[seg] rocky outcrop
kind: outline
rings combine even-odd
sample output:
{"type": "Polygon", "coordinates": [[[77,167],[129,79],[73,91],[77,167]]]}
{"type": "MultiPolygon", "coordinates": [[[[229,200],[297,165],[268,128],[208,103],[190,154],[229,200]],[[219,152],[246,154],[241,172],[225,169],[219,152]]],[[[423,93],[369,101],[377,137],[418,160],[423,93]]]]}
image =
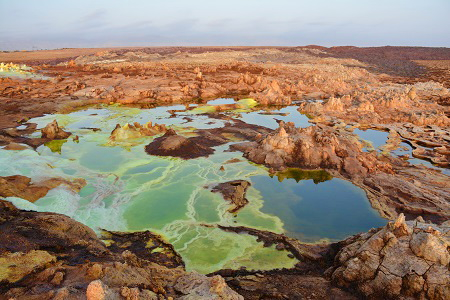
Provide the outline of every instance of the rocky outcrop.
{"type": "Polygon", "coordinates": [[[233,145],[233,148],[244,152],[244,156],[256,163],[263,164],[276,170],[280,170],[290,167],[296,167],[308,169],[330,169],[337,170],[351,177],[360,176],[365,176],[367,173],[382,169],[390,173],[390,165],[378,161],[374,155],[369,153],[365,153],[361,150],[362,146],[358,141],[356,136],[344,131],[337,131],[330,127],[320,125],[303,128],[295,128],[294,123],[289,123],[285,124],[281,122],[279,127],[276,131],[261,138],[258,141],[233,145]]]}
{"type": "Polygon", "coordinates": [[[178,135],[174,130],[170,129],[161,137],[157,138],[145,147],[146,152],[151,155],[166,156],[178,157],[185,159],[191,159],[195,158],[208,156],[214,153],[214,150],[210,147],[197,142],[192,138],[188,138],[178,135]]]}
{"type": "Polygon", "coordinates": [[[328,280],[319,275],[303,274],[296,272],[290,272],[274,271],[270,273],[262,273],[240,274],[231,278],[227,283],[247,300],[274,299],[308,299],[315,300],[328,299],[351,300],[356,300],[360,298],[335,286],[328,280]]]}
{"type": "Polygon", "coordinates": [[[417,299],[448,299],[450,292],[450,273],[449,269],[450,257],[450,240],[448,235],[450,228],[444,226],[440,227],[422,222],[418,220],[406,222],[402,213],[395,222],[391,222],[381,229],[375,229],[368,232],[346,240],[347,245],[340,250],[335,260],[335,266],[326,272],[331,275],[333,282],[342,287],[355,289],[368,298],[377,298],[392,299],[402,297],[411,297],[417,299]]]}
{"type": "Polygon", "coordinates": [[[397,131],[400,137],[406,140],[411,146],[413,148],[412,155],[417,158],[428,160],[436,165],[449,168],[450,166],[450,130],[447,128],[442,128],[433,125],[425,126],[417,126],[410,124],[405,124],[402,126],[391,125],[386,127],[392,128],[397,131]]]}
{"type": "Polygon", "coordinates": [[[285,95],[280,87],[279,83],[275,80],[274,80],[263,91],[258,93],[251,93],[250,96],[254,98],[261,104],[264,105],[290,105],[291,103],[291,99],[290,97],[285,95]]]}
{"type": "Polygon", "coordinates": [[[231,213],[235,213],[249,203],[246,197],[246,192],[251,183],[245,180],[232,180],[234,181],[225,182],[214,186],[211,190],[213,192],[222,194],[223,198],[228,201],[233,205],[227,211],[231,213]]]}
{"type": "Polygon", "coordinates": [[[446,109],[439,105],[434,101],[426,100],[435,97],[435,93],[441,94],[444,93],[449,94],[443,89],[427,89],[417,84],[412,87],[407,87],[399,85],[383,85],[370,88],[356,89],[347,95],[339,98],[331,97],[322,103],[318,102],[305,102],[300,104],[299,111],[313,115],[317,121],[327,117],[332,117],[341,119],[347,122],[356,122],[363,124],[370,125],[374,123],[382,123],[387,124],[397,122],[401,123],[408,122],[421,126],[428,125],[435,125],[445,127],[450,126],[450,120],[446,114],[446,109]]]}
{"type": "Polygon", "coordinates": [[[109,246],[102,242],[91,229],[65,216],[53,213],[30,212],[19,210],[8,202],[0,200],[0,281],[0,293],[7,299],[151,299],[241,299],[244,298],[229,288],[222,277],[218,275],[209,277],[195,273],[187,273],[179,262],[179,255],[157,236],[150,233],[132,233],[130,237],[125,233],[109,233],[103,237],[109,246]],[[131,242],[125,243],[127,239],[131,242]]]}
{"type": "MultiPolygon", "coordinates": [[[[289,257],[296,258],[300,261],[304,262],[306,261],[326,264],[330,257],[334,258],[334,247],[337,245],[331,244],[311,244],[303,243],[296,239],[287,236],[283,234],[278,234],[273,232],[242,226],[227,226],[217,225],[218,228],[225,231],[241,234],[243,233],[257,237],[257,241],[263,243],[263,247],[270,247],[276,244],[276,249],[280,251],[285,250],[291,253],[289,257]]],[[[319,265],[314,267],[320,269],[319,265]]]]}
{"type": "Polygon", "coordinates": [[[33,202],[47,195],[48,191],[59,186],[64,186],[77,193],[86,185],[86,180],[79,178],[72,180],[68,180],[61,178],[53,178],[42,180],[36,183],[32,183],[29,177],[18,175],[14,175],[12,176],[0,177],[0,197],[17,197],[33,202]]]}
{"type": "Polygon", "coordinates": [[[41,129],[42,137],[42,138],[51,139],[49,140],[58,139],[66,139],[72,134],[69,132],[67,132],[62,129],[58,124],[56,120],[54,120],[54,121],[48,124],[43,128],[41,129]]]}
{"type": "Polygon", "coordinates": [[[155,123],[149,122],[143,125],[140,124],[136,122],[132,125],[127,123],[123,126],[121,126],[118,123],[115,128],[111,133],[109,140],[112,142],[126,141],[126,140],[139,138],[147,136],[153,136],[158,134],[165,133],[167,130],[166,126],[163,124],[160,125],[155,123]]]}

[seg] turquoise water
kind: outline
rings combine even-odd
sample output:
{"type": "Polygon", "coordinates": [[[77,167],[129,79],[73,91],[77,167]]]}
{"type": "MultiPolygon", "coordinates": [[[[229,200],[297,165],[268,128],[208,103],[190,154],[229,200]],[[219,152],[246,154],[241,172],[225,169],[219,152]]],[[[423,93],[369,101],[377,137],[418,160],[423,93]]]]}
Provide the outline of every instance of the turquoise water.
{"type": "MultiPolygon", "coordinates": [[[[195,128],[211,128],[225,125],[223,121],[194,113],[182,112],[193,119],[189,122],[180,117],[174,118],[166,110],[183,110],[185,106],[176,105],[151,109],[143,109],[114,106],[87,109],[64,115],[50,115],[30,120],[42,128],[54,119],[72,133],[79,136],[79,142],[75,142],[70,138],[62,144],[41,146],[36,150],[10,151],[0,150],[0,176],[19,174],[31,177],[35,182],[48,177],[85,178],[88,184],[78,194],[61,187],[51,190],[47,196],[33,203],[17,198],[8,198],[20,208],[63,213],[97,230],[102,229],[125,231],[152,230],[165,236],[183,256],[187,269],[207,273],[223,268],[273,269],[294,266],[297,261],[287,256],[287,252],[263,247],[254,236],[224,232],[206,225],[244,226],[286,234],[308,242],[317,242],[324,239],[335,240],[385,223],[370,206],[364,192],[350,183],[321,173],[313,175],[316,183],[305,174],[279,182],[277,177],[269,178],[266,168],[250,163],[238,152],[227,152],[229,144],[215,147],[215,153],[209,157],[190,160],[166,157],[151,156],[145,153],[144,148],[155,137],[145,137],[118,143],[109,141],[109,136],[116,124],[156,122],[172,126],[179,134],[190,135],[195,128]],[[249,180],[252,184],[247,193],[249,204],[236,214],[228,213],[229,204],[216,193],[211,193],[208,187],[215,184],[237,179],[249,180]],[[100,132],[84,128],[101,128],[100,132]],[[234,163],[225,163],[232,159],[240,159],[234,163]]],[[[307,126],[300,114],[295,114],[296,106],[279,110],[290,114],[284,118],[307,126]]],[[[261,121],[252,119],[260,125],[269,124],[275,115],[262,115],[261,121]]],[[[254,118],[258,112],[246,112],[254,118]]],[[[37,131],[33,136],[41,135],[37,131]]]]}
{"type": "Polygon", "coordinates": [[[308,127],[312,125],[312,124],[308,122],[310,120],[303,114],[299,113],[296,106],[291,106],[280,109],[274,110],[269,111],[275,113],[279,113],[278,115],[276,114],[273,115],[269,114],[263,114],[259,111],[253,112],[242,113],[240,117],[237,118],[247,123],[252,124],[263,126],[268,128],[275,129],[279,127],[279,126],[276,120],[281,120],[285,122],[294,122],[296,127],[308,127]],[[282,115],[286,113],[288,115],[282,115]]]}

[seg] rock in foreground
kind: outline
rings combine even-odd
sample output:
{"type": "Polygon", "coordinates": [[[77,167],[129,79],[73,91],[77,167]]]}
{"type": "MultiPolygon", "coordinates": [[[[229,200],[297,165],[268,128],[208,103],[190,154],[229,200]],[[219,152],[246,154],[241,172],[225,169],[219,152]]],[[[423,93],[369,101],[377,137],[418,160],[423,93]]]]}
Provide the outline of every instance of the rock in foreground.
{"type": "Polygon", "coordinates": [[[111,233],[109,243],[119,243],[117,247],[106,246],[91,229],[65,216],[53,213],[30,212],[17,209],[8,202],[0,200],[0,274],[0,299],[7,299],[155,299],[221,299],[240,300],[244,298],[229,288],[221,276],[208,277],[195,273],[187,273],[179,262],[179,256],[152,234],[142,233],[133,233],[128,238],[126,233],[121,234],[111,233]],[[155,245],[159,247],[163,246],[164,252],[152,251],[144,245],[155,245]],[[133,242],[126,244],[120,243],[125,238],[133,242]],[[143,256],[145,248],[147,253],[143,256]]]}
{"type": "Polygon", "coordinates": [[[418,220],[406,222],[402,213],[395,222],[390,222],[383,228],[379,230],[373,230],[347,240],[347,245],[336,255],[334,268],[329,270],[333,281],[338,285],[342,287],[355,289],[367,297],[380,299],[404,297],[413,297],[417,299],[450,299],[450,273],[449,269],[450,257],[450,241],[449,237],[450,227],[442,225],[440,227],[420,222],[418,220]]]}

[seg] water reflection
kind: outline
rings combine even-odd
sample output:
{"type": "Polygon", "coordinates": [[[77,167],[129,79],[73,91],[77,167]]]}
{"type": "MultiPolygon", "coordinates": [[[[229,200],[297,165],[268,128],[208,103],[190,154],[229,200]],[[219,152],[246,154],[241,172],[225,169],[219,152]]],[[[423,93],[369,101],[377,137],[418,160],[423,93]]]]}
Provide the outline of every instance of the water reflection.
{"type": "Polygon", "coordinates": [[[253,187],[261,193],[264,200],[263,212],[279,217],[284,222],[284,227],[288,235],[306,242],[316,242],[321,239],[336,241],[346,238],[347,236],[385,225],[387,221],[379,216],[371,207],[363,190],[344,180],[338,179],[321,178],[322,182],[313,179],[300,181],[292,180],[279,180],[275,177],[261,176],[254,176],[252,180],[253,187]]]}
{"type": "Polygon", "coordinates": [[[324,170],[306,170],[295,168],[289,168],[285,170],[278,172],[270,177],[277,176],[279,183],[287,179],[293,179],[297,182],[300,182],[302,180],[307,180],[312,179],[315,184],[316,184],[330,180],[333,178],[331,174],[324,170]]]}

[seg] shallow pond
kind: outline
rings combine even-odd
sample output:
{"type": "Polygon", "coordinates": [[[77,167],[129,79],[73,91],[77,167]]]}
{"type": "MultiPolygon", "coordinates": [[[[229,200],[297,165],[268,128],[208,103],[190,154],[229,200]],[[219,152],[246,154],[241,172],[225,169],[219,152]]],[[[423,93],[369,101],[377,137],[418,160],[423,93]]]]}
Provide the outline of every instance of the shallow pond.
{"type": "Polygon", "coordinates": [[[386,221],[379,216],[377,212],[372,210],[367,200],[365,192],[351,183],[341,179],[334,178],[319,182],[314,182],[314,179],[304,180],[297,182],[291,178],[281,179],[276,177],[271,178],[267,176],[256,176],[251,178],[254,186],[262,195],[265,201],[262,211],[280,218],[288,235],[307,242],[314,242],[320,239],[341,240],[355,233],[355,227],[360,231],[366,231],[372,228],[385,225],[386,221]]]}
{"type": "MultiPolygon", "coordinates": [[[[209,157],[190,160],[166,157],[149,156],[143,149],[154,138],[148,137],[112,144],[107,140],[115,125],[136,122],[145,123],[149,121],[170,125],[181,134],[188,134],[196,128],[210,128],[223,126],[225,121],[188,111],[183,112],[183,116],[189,115],[189,121],[182,117],[173,117],[167,110],[184,110],[184,105],[150,109],[143,109],[114,106],[87,109],[64,115],[51,115],[29,120],[43,127],[54,119],[72,133],[79,136],[79,142],[75,142],[70,138],[66,141],[57,141],[41,146],[36,150],[10,151],[0,150],[0,176],[19,174],[29,176],[35,180],[48,177],[85,178],[88,184],[77,195],[61,187],[49,191],[47,196],[33,203],[17,198],[7,198],[21,208],[62,213],[72,217],[96,230],[103,229],[123,231],[152,230],[165,236],[183,256],[188,269],[206,273],[223,268],[237,268],[244,266],[250,269],[266,269],[291,267],[298,261],[288,257],[286,251],[277,251],[274,247],[264,248],[253,236],[225,232],[204,225],[246,226],[286,234],[307,242],[316,242],[322,240],[338,240],[386,223],[370,206],[364,192],[350,183],[339,179],[334,179],[324,171],[313,172],[291,171],[271,178],[264,167],[258,166],[245,160],[240,152],[227,152],[229,144],[215,147],[215,153],[209,157]],[[219,194],[213,193],[207,188],[215,184],[237,179],[249,180],[252,184],[247,193],[249,204],[236,214],[227,213],[229,205],[219,194]]],[[[274,112],[289,115],[275,116],[263,111],[240,111],[243,121],[250,119],[256,124],[271,127],[277,118],[295,122],[300,126],[309,126],[293,105],[274,112]]]]}
{"type": "Polygon", "coordinates": [[[405,142],[400,143],[400,148],[392,151],[390,152],[394,155],[401,156],[408,155],[409,159],[407,159],[408,162],[414,165],[423,165],[429,168],[430,168],[441,171],[442,173],[450,176],[450,169],[441,167],[435,165],[429,161],[423,159],[415,158],[412,153],[413,149],[412,146],[405,142]]]}
{"type": "MultiPolygon", "coordinates": [[[[382,147],[387,143],[389,133],[384,131],[370,129],[364,130],[359,129],[355,128],[353,132],[359,136],[360,140],[364,142],[366,145],[363,150],[366,151],[382,151],[382,147]]],[[[426,160],[414,158],[412,154],[412,146],[405,142],[402,142],[399,148],[389,152],[393,155],[400,156],[408,155],[410,158],[406,160],[413,165],[417,165],[421,164],[429,168],[435,169],[441,171],[443,174],[450,175],[450,169],[437,166],[426,160]]]]}

